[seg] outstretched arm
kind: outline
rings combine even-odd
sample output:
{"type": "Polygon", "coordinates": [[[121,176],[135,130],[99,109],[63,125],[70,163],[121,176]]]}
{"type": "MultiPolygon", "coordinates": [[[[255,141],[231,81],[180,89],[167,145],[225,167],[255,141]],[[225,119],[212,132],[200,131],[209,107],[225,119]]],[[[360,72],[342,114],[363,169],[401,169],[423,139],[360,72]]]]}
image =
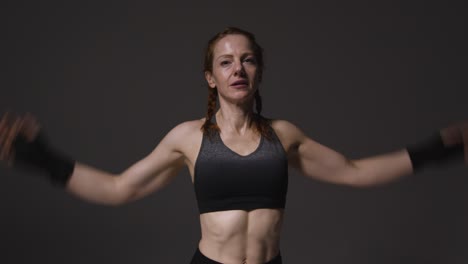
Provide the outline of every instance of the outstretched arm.
{"type": "Polygon", "coordinates": [[[304,135],[296,148],[291,151],[291,163],[301,171],[305,175],[320,180],[338,184],[344,184],[359,187],[371,186],[384,184],[395,180],[401,177],[412,173],[412,167],[408,152],[404,149],[393,152],[361,159],[352,160],[333,150],[316,142],[304,135]]]}
{"type": "MultiPolygon", "coordinates": [[[[287,148],[288,156],[290,164],[298,169],[305,175],[320,180],[337,184],[344,184],[359,187],[373,186],[387,183],[414,172],[412,159],[414,159],[414,152],[412,158],[406,148],[392,152],[360,159],[349,159],[343,155],[309,138],[298,128],[292,124],[286,121],[277,121],[276,125],[281,136],[283,143],[287,148]]],[[[425,155],[429,150],[423,149],[425,155]]],[[[415,149],[421,149],[418,144],[415,149]]],[[[423,155],[424,160],[428,158],[423,155]]],[[[448,143],[447,137],[444,140],[448,143]]],[[[455,144],[452,141],[449,145],[455,144]]],[[[417,154],[419,158],[422,155],[417,154]]]]}
{"type": "Polygon", "coordinates": [[[120,174],[111,174],[89,166],[71,160],[53,150],[45,140],[37,122],[30,114],[23,117],[11,117],[6,113],[0,120],[0,160],[8,161],[10,165],[16,163],[44,170],[49,173],[53,182],[63,186],[72,193],[86,200],[103,204],[116,205],[135,200],[161,188],[171,180],[184,165],[184,155],[180,147],[187,138],[186,133],[190,132],[191,126],[184,123],[171,130],[150,154],[120,174]]]}
{"type": "Polygon", "coordinates": [[[81,198],[94,202],[112,205],[118,205],[138,199],[152,192],[159,190],[171,181],[178,173],[184,165],[183,154],[178,149],[178,143],[181,139],[177,137],[181,130],[176,127],[166,135],[166,136],[150,154],[127,169],[120,174],[114,175],[80,163],[76,163],[74,171],[66,186],[67,190],[81,198]]]}

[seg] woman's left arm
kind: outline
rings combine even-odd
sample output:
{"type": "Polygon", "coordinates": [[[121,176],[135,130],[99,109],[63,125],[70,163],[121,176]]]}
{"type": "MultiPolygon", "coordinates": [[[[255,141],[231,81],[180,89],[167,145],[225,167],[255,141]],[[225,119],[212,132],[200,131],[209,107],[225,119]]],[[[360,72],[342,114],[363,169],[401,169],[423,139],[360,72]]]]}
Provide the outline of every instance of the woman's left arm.
{"type": "MultiPolygon", "coordinates": [[[[294,125],[286,121],[278,120],[273,125],[288,154],[288,160],[291,165],[296,168],[305,175],[315,179],[336,184],[343,184],[358,187],[374,186],[384,184],[399,179],[399,178],[413,173],[413,164],[411,155],[406,148],[392,152],[360,159],[349,159],[343,155],[315,141],[308,137],[298,128],[294,125]]],[[[428,152],[423,145],[423,151],[425,155],[428,152]]],[[[415,149],[422,149],[417,145],[415,149]]]]}

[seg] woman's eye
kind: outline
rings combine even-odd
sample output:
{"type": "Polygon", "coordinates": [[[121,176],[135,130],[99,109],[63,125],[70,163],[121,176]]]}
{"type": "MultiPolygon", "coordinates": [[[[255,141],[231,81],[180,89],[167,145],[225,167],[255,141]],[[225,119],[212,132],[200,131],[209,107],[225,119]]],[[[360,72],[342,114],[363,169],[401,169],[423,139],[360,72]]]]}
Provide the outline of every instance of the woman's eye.
{"type": "Polygon", "coordinates": [[[252,64],[255,64],[256,62],[254,58],[248,58],[244,59],[244,63],[245,62],[252,64]]]}
{"type": "Polygon", "coordinates": [[[230,64],[230,61],[223,61],[219,64],[222,66],[225,66],[230,64]]]}

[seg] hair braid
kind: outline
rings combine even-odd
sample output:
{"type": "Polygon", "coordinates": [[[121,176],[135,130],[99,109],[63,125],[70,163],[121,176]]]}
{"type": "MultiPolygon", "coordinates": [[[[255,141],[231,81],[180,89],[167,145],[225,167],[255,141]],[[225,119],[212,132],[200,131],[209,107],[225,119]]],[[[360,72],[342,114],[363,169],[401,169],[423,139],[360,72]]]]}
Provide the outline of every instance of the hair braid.
{"type": "Polygon", "coordinates": [[[261,115],[262,107],[262,100],[258,89],[257,89],[254,94],[255,100],[255,106],[257,113],[255,116],[255,126],[258,132],[264,136],[271,141],[272,137],[271,130],[269,129],[271,124],[271,120],[266,118],[261,115]]]}
{"type": "Polygon", "coordinates": [[[216,88],[213,88],[215,89],[209,87],[208,90],[208,97],[207,112],[205,118],[205,122],[203,126],[203,130],[210,133],[216,131],[220,130],[219,129],[217,125],[212,123],[211,120],[216,111],[217,107],[217,97],[218,93],[216,88]]]}
{"type": "Polygon", "coordinates": [[[255,100],[256,110],[258,115],[261,115],[262,107],[262,101],[258,88],[255,92],[254,97],[255,95],[255,100]]]}

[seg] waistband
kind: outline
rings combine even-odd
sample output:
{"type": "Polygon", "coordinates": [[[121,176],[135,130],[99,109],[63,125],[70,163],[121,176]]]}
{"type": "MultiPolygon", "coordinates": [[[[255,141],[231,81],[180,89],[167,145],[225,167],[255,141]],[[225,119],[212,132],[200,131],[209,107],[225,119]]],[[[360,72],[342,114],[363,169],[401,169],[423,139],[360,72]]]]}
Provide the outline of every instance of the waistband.
{"type": "MultiPolygon", "coordinates": [[[[211,259],[207,257],[200,251],[198,246],[190,264],[224,264],[211,259]]],[[[264,264],[282,264],[282,260],[281,253],[277,253],[279,254],[271,260],[264,264]]]]}

